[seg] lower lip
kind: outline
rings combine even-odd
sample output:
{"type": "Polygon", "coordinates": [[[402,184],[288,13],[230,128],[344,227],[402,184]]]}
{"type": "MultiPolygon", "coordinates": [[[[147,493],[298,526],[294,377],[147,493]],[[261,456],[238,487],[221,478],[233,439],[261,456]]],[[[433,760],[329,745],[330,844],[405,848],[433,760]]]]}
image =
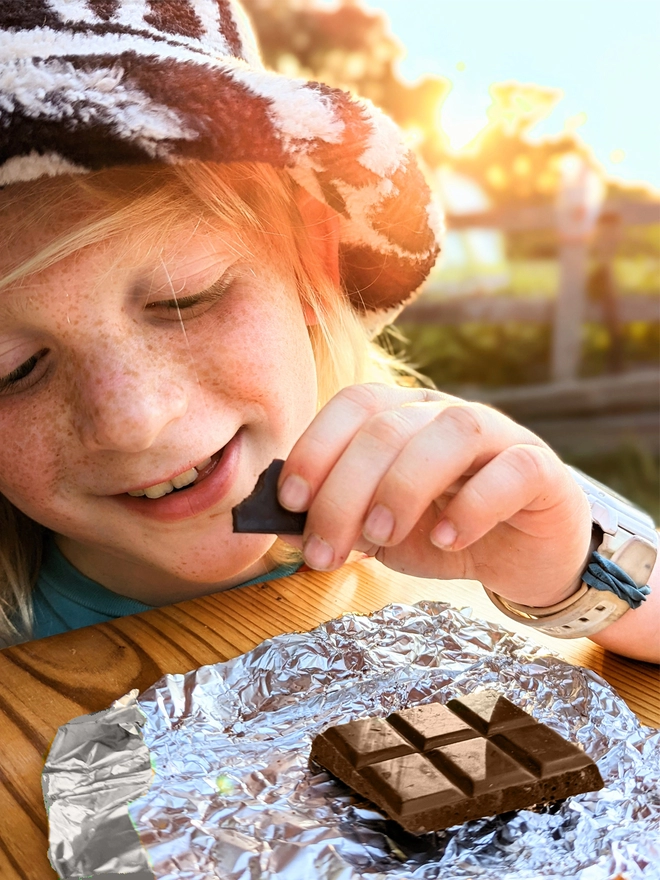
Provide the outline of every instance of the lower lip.
{"type": "Polygon", "coordinates": [[[242,432],[238,432],[225,447],[222,454],[214,469],[206,478],[186,489],[166,495],[158,499],[149,499],[145,497],[134,497],[124,494],[111,497],[125,508],[142,516],[161,522],[177,522],[197,516],[211,509],[227,495],[233,485],[238,472],[242,432]]]}

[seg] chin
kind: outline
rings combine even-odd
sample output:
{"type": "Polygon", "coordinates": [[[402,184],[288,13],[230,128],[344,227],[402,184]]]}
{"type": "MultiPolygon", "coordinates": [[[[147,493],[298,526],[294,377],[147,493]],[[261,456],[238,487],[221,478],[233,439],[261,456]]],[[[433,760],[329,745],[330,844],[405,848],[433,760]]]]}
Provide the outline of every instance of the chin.
{"type": "Polygon", "coordinates": [[[203,587],[209,592],[237,585],[266,571],[268,566],[268,559],[264,558],[275,542],[274,536],[264,535],[233,535],[229,547],[223,547],[220,543],[216,552],[209,554],[208,539],[194,554],[186,554],[185,558],[172,561],[172,565],[167,567],[172,579],[192,588],[203,587]]]}

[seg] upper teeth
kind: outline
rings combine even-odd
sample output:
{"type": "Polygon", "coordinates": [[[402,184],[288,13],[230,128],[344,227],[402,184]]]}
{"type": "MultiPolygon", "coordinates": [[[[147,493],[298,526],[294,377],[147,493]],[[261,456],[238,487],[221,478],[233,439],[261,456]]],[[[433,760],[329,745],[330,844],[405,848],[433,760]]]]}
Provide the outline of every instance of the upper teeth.
{"type": "Polygon", "coordinates": [[[141,489],[128,492],[129,495],[135,497],[146,496],[152,499],[157,499],[171,492],[176,488],[179,489],[192,483],[197,477],[200,470],[207,466],[212,459],[209,457],[197,465],[169,480],[141,489]]]}

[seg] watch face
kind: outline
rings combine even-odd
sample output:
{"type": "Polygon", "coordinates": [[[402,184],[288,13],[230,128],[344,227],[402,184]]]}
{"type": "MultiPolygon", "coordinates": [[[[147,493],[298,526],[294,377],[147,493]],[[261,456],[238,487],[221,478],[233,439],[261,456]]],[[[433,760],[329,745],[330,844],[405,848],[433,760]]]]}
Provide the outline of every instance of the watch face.
{"type": "MultiPolygon", "coordinates": [[[[658,535],[653,519],[649,513],[627,499],[614,490],[589,476],[573,466],[568,466],[576,481],[587,495],[589,495],[612,513],[613,517],[618,521],[618,526],[630,533],[641,537],[654,546],[658,546],[658,535]]],[[[594,506],[592,502],[592,512],[594,512],[594,506]]],[[[605,529],[612,534],[609,528],[605,529]]]]}
{"type": "Polygon", "coordinates": [[[624,504],[634,509],[646,514],[645,511],[610,487],[603,484],[594,478],[585,474],[579,469],[569,464],[569,468],[576,478],[576,481],[585,489],[584,483],[599,490],[606,496],[610,498],[615,499],[624,504]]]}

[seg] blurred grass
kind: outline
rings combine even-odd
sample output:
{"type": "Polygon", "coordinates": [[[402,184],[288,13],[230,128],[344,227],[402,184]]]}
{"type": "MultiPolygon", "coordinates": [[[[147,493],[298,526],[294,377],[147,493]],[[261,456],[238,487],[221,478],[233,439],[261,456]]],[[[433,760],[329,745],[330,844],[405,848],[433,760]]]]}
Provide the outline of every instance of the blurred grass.
{"type": "MultiPolygon", "coordinates": [[[[512,321],[497,325],[480,322],[468,322],[453,326],[405,324],[405,312],[398,328],[408,343],[394,343],[395,350],[405,352],[407,359],[442,390],[469,395],[469,388],[499,388],[550,382],[552,326],[512,321]]],[[[554,298],[559,284],[560,268],[556,252],[556,242],[546,234],[531,231],[507,242],[508,258],[486,266],[475,264],[439,264],[430,281],[430,299],[444,298],[449,290],[490,291],[493,296],[535,297],[554,298]]],[[[564,456],[566,460],[597,480],[611,487],[649,513],[660,524],[660,457],[632,441],[607,453],[564,456]]],[[[652,227],[631,227],[619,247],[614,262],[615,281],[620,295],[632,294],[657,295],[660,289],[660,224],[652,227]]],[[[660,324],[656,321],[635,321],[622,325],[622,365],[624,369],[658,366],[660,347],[660,324]]],[[[586,323],[583,329],[583,346],[580,373],[582,377],[604,375],[612,366],[612,340],[607,327],[599,323],[586,323]]],[[[591,266],[589,296],[597,299],[599,292],[593,262],[591,266]]]]}
{"type": "Polygon", "coordinates": [[[631,292],[650,294],[657,294],[660,290],[660,262],[657,258],[628,258],[630,259],[620,258],[614,261],[614,270],[616,279],[622,293],[631,292]]]}
{"type": "Polygon", "coordinates": [[[553,299],[559,286],[559,261],[554,260],[516,260],[510,262],[510,281],[509,292],[513,295],[521,296],[532,295],[543,295],[553,299]]]}
{"type": "MultiPolygon", "coordinates": [[[[518,322],[496,325],[473,322],[455,326],[401,324],[398,328],[405,340],[393,341],[394,351],[404,351],[408,360],[444,391],[464,394],[469,386],[492,388],[548,382],[550,378],[551,326],[518,322]]],[[[660,457],[632,441],[610,452],[596,454],[563,456],[566,461],[618,492],[646,511],[660,524],[660,457]]],[[[632,322],[624,326],[624,361],[627,368],[657,366],[660,347],[660,325],[656,322],[632,322]]],[[[586,376],[602,375],[606,371],[611,343],[607,330],[600,324],[585,325],[581,375],[586,376]]]]}
{"type": "Polygon", "coordinates": [[[656,525],[660,525],[660,457],[652,455],[649,451],[631,442],[624,445],[609,453],[589,456],[564,456],[564,460],[590,476],[615,490],[651,515],[656,525]]]}
{"type": "MultiPolygon", "coordinates": [[[[496,289],[497,294],[522,297],[535,296],[554,298],[559,285],[560,269],[558,260],[553,259],[523,259],[505,260],[485,266],[473,265],[442,265],[442,261],[431,276],[429,285],[442,289],[444,284],[449,288],[457,283],[470,282],[474,289],[484,288],[490,290],[496,289]]],[[[614,272],[620,295],[641,294],[656,295],[660,290],[660,260],[650,256],[640,257],[619,257],[614,262],[614,272]]]]}
{"type": "MultiPolygon", "coordinates": [[[[395,351],[404,352],[408,360],[439,387],[450,392],[468,384],[489,388],[550,382],[551,327],[547,325],[513,321],[497,325],[479,322],[469,322],[458,325],[408,324],[403,320],[397,325],[407,343],[394,342],[395,351]]],[[[657,366],[660,347],[660,323],[637,321],[623,325],[623,360],[626,368],[657,366]]],[[[583,334],[582,376],[596,376],[606,371],[610,357],[611,339],[607,329],[600,324],[585,324],[583,334]]]]}

